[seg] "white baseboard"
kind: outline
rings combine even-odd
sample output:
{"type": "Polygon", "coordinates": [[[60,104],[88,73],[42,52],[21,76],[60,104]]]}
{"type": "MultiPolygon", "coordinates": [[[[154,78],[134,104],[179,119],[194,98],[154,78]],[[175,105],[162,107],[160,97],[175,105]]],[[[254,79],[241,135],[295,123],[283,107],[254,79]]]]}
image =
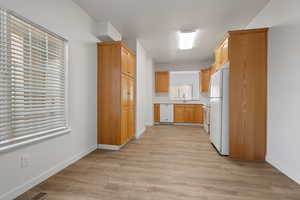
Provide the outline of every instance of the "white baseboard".
{"type": "Polygon", "coordinates": [[[143,134],[146,130],[146,127],[143,128],[143,129],[138,132],[137,133],[135,137],[135,139],[139,139],[143,134]]]}
{"type": "Polygon", "coordinates": [[[98,144],[98,149],[109,150],[111,150],[116,151],[121,149],[122,148],[135,138],[132,138],[130,139],[125,143],[121,145],[112,145],[102,144],[98,144]]]}
{"type": "Polygon", "coordinates": [[[173,123],[173,125],[184,126],[198,126],[203,127],[203,124],[201,123],[173,123]]]}
{"type": "Polygon", "coordinates": [[[73,156],[73,157],[62,162],[58,164],[54,167],[35,177],[28,181],[22,185],[0,196],[0,200],[10,200],[14,199],[32,188],[37,185],[54,175],[65,168],[79,160],[93,151],[97,149],[97,146],[92,146],[92,147],[85,151],[73,156]]]}
{"type": "Polygon", "coordinates": [[[204,124],[202,123],[185,123],[171,122],[155,122],[154,125],[171,125],[186,126],[197,126],[204,127],[204,124]]]}
{"type": "Polygon", "coordinates": [[[122,145],[118,146],[119,145],[110,145],[102,144],[98,144],[98,148],[100,149],[109,150],[115,150],[116,151],[121,149],[122,145]]]}
{"type": "Polygon", "coordinates": [[[275,161],[275,159],[273,159],[269,156],[267,155],[266,157],[266,161],[275,168],[291,179],[296,182],[296,183],[300,185],[300,180],[298,180],[294,177],[289,174],[291,173],[286,172],[288,171],[283,168],[285,167],[282,167],[280,163],[275,161]]]}
{"type": "Polygon", "coordinates": [[[152,123],[146,123],[146,127],[149,126],[153,126],[154,124],[154,122],[150,122],[152,123]]]}

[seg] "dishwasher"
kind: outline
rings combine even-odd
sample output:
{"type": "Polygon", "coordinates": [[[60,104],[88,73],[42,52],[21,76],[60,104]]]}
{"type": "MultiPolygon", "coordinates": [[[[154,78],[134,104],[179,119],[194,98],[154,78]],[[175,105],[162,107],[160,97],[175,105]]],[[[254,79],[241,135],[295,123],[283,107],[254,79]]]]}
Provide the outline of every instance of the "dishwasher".
{"type": "Polygon", "coordinates": [[[160,104],[160,123],[172,123],[173,121],[173,105],[171,104],[160,104]]]}

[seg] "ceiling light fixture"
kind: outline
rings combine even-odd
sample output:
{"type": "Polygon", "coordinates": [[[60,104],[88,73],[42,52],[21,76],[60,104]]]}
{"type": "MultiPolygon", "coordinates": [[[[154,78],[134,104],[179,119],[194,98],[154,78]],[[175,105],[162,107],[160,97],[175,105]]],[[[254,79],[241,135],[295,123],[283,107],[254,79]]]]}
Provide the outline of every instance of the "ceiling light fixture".
{"type": "Polygon", "coordinates": [[[178,31],[179,39],[179,49],[184,50],[192,49],[194,44],[195,39],[197,32],[197,31],[188,32],[184,32],[180,31],[179,33],[178,31]]]}

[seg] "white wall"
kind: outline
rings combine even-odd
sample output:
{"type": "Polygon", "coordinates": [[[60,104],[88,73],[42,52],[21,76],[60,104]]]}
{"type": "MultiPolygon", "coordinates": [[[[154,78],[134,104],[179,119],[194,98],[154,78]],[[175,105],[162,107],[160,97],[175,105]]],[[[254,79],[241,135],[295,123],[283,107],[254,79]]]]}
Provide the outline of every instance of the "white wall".
{"type": "Polygon", "coordinates": [[[269,4],[257,15],[249,25],[248,28],[265,27],[271,27],[269,34],[269,42],[268,79],[268,125],[267,148],[267,161],[300,184],[300,138],[299,127],[300,117],[299,113],[300,109],[300,92],[299,88],[300,82],[300,66],[299,62],[300,54],[300,11],[299,13],[300,4],[300,0],[271,0],[269,4]]]}
{"type": "Polygon", "coordinates": [[[152,97],[153,99],[154,89],[154,78],[153,80],[154,74],[154,64],[153,60],[149,54],[147,54],[147,60],[146,73],[145,71],[146,77],[146,92],[145,96],[146,106],[146,123],[145,121],[146,126],[152,126],[154,123],[153,104],[152,97]]]}
{"type": "Polygon", "coordinates": [[[86,13],[70,0],[8,0],[0,0],[0,5],[6,8],[13,10],[36,23],[45,27],[69,40],[69,65],[70,72],[69,76],[70,88],[70,124],[72,129],[71,133],[34,144],[25,146],[5,153],[0,153],[0,200],[6,199],[10,200],[26,190],[31,186],[36,184],[70,163],[96,148],[96,66],[97,68],[96,44],[97,40],[93,33],[94,22],[86,13]],[[23,169],[20,168],[20,157],[23,155],[28,155],[30,160],[30,167],[23,169]]]}
{"type": "Polygon", "coordinates": [[[126,39],[124,40],[123,38],[123,41],[129,48],[135,52],[137,51],[137,40],[135,39],[126,39]]]}
{"type": "Polygon", "coordinates": [[[136,103],[136,137],[140,137],[143,132],[145,131],[146,125],[152,125],[153,123],[152,95],[153,87],[153,62],[151,57],[143,47],[139,41],[137,41],[136,44],[137,64],[136,62],[137,68],[137,76],[136,103]]]}

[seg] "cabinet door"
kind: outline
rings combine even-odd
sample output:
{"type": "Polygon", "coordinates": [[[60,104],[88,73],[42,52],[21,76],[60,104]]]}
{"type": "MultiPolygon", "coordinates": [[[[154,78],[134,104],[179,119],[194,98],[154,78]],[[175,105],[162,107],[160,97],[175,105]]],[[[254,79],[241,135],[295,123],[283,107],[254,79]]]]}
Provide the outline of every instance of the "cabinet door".
{"type": "Polygon", "coordinates": [[[129,55],[128,51],[124,48],[122,48],[121,51],[121,69],[122,73],[127,74],[128,74],[129,68],[129,55]]]}
{"type": "Polygon", "coordinates": [[[127,77],[127,90],[128,106],[131,108],[133,108],[135,105],[134,101],[135,97],[135,89],[134,84],[135,86],[135,80],[130,77],[127,77]]]}
{"type": "Polygon", "coordinates": [[[123,107],[121,111],[121,136],[120,140],[121,138],[120,144],[124,144],[126,141],[127,143],[128,137],[129,139],[128,134],[128,108],[124,107],[123,107]]]}
{"type": "Polygon", "coordinates": [[[132,139],[130,138],[134,137],[135,133],[135,109],[133,108],[129,108],[128,111],[128,139],[132,139]]]}
{"type": "Polygon", "coordinates": [[[195,116],[195,110],[194,105],[185,105],[184,110],[184,122],[191,123],[192,123],[196,120],[194,118],[195,116]]]}
{"type": "Polygon", "coordinates": [[[203,123],[204,119],[203,106],[201,105],[194,105],[194,123],[203,123]]]}
{"type": "Polygon", "coordinates": [[[128,107],[129,105],[129,100],[128,96],[129,97],[128,93],[131,91],[129,91],[128,82],[129,84],[128,77],[126,75],[122,74],[121,77],[122,81],[121,79],[121,103],[122,107],[128,107]]]}
{"type": "Polygon", "coordinates": [[[229,61],[228,50],[228,38],[224,39],[226,40],[223,40],[215,50],[215,65],[217,71],[222,65],[223,65],[227,62],[229,61]]]}
{"type": "Polygon", "coordinates": [[[169,88],[169,72],[156,72],[155,75],[155,91],[158,92],[168,92],[169,88]]]}
{"type": "Polygon", "coordinates": [[[221,49],[221,63],[222,65],[228,62],[229,61],[228,52],[228,38],[226,38],[222,44],[221,49]]]}
{"type": "Polygon", "coordinates": [[[160,104],[154,104],[154,122],[160,122],[160,104]]]}
{"type": "Polygon", "coordinates": [[[201,92],[208,92],[209,88],[210,80],[210,68],[203,70],[201,70],[201,82],[200,89],[201,87],[201,92]]]}
{"type": "Polygon", "coordinates": [[[128,75],[134,78],[135,77],[136,69],[136,59],[135,61],[136,57],[135,56],[129,53],[128,54],[128,70],[127,68],[128,72],[128,75]]]}
{"type": "Polygon", "coordinates": [[[184,111],[185,113],[185,107],[184,105],[176,104],[174,106],[174,122],[180,123],[185,122],[185,116],[184,111]]]}
{"type": "Polygon", "coordinates": [[[135,80],[130,77],[128,77],[128,101],[129,99],[128,108],[128,139],[131,139],[135,134],[135,108],[134,97],[135,97],[134,93],[135,89],[134,90],[135,80]]]}

